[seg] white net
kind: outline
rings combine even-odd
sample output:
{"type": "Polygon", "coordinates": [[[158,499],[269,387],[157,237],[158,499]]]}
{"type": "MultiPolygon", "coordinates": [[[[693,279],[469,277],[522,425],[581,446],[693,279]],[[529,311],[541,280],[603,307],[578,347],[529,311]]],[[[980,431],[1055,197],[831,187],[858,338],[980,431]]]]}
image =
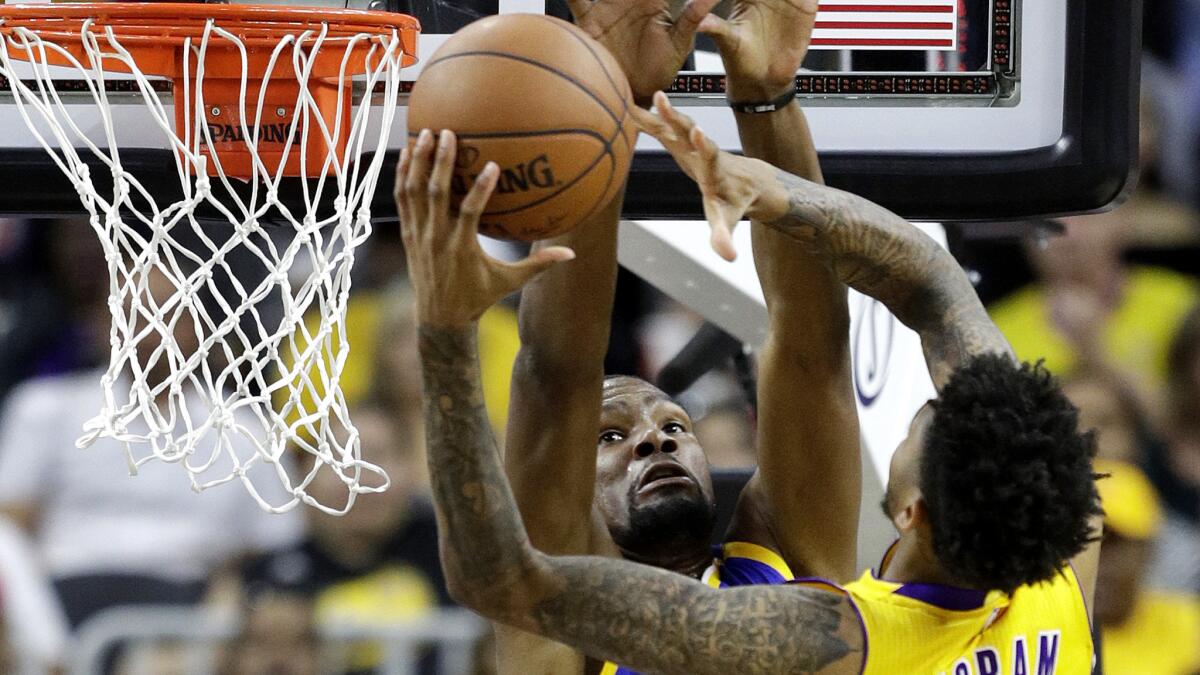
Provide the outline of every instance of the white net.
{"type": "Polygon", "coordinates": [[[163,101],[161,80],[146,76],[114,30],[87,22],[73,40],[84,44],[83,58],[25,28],[14,27],[0,42],[0,74],[8,76],[16,104],[31,131],[74,186],[104,249],[110,275],[111,361],[101,383],[104,408],[85,425],[81,448],[104,436],[123,443],[131,472],[152,459],[175,463],[186,470],[196,491],[239,480],[264,509],[281,513],[303,502],[330,513],[345,513],[360,493],[386,490],[389,478],[376,466],[364,460],[339,382],[350,347],[345,339],[345,318],[355,251],[371,232],[370,209],[396,107],[403,53],[399,35],[366,34],[333,40],[325,28],[284,35],[271,53],[266,78],[282,72],[300,84],[293,106],[279,107],[254,93],[262,72],[253,72],[243,40],[209,19],[199,38],[182,39],[183,76],[172,95],[183,98],[188,122],[177,130],[172,100],[163,101]],[[132,73],[133,88],[174,153],[183,198],[164,204],[123,167],[119,124],[105,86],[105,68],[132,73]],[[247,111],[235,140],[250,154],[253,174],[245,182],[228,175],[214,149],[223,142],[206,123],[206,58],[218,48],[241,58],[239,110],[247,111]],[[285,180],[283,164],[258,152],[262,123],[292,109],[284,147],[306,157],[314,142],[326,149],[324,161],[301,160],[304,210],[292,210],[279,197],[285,180]],[[317,53],[327,57],[332,49],[340,55],[339,83],[349,83],[357,70],[362,96],[346,106],[351,89],[338,87],[336,115],[325,117],[306,85],[317,53]],[[93,142],[71,115],[80,106],[79,93],[64,97],[54,86],[64,62],[87,87],[90,117],[100,111],[105,141],[93,142]],[[334,471],[348,489],[345,503],[321,504],[305,491],[320,471],[334,471]],[[258,271],[249,277],[231,263],[238,255],[258,271]]]}

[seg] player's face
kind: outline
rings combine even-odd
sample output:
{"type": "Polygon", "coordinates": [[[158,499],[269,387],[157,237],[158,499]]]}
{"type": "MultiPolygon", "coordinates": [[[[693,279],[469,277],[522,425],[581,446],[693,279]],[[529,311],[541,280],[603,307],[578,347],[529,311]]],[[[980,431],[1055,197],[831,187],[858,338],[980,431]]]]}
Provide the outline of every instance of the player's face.
{"type": "Polygon", "coordinates": [[[911,422],[908,435],[893,454],[890,466],[888,483],[885,496],[884,509],[891,520],[896,521],[907,508],[921,496],[919,486],[919,467],[927,429],[933,417],[932,405],[927,404],[920,409],[911,422]]]}
{"type": "Polygon", "coordinates": [[[639,539],[651,539],[664,532],[677,532],[678,528],[693,529],[706,539],[712,526],[713,492],[707,459],[692,432],[691,420],[684,410],[658,390],[645,383],[631,383],[607,389],[602,410],[597,443],[597,502],[617,543],[624,548],[635,550],[639,539]]]}

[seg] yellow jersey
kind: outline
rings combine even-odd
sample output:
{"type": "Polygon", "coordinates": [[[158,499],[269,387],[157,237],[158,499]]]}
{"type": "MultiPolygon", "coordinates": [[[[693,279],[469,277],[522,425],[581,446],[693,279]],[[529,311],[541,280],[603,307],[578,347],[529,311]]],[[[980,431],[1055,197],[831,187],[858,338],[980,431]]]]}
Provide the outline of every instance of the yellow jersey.
{"type": "MultiPolygon", "coordinates": [[[[1073,570],[1068,566],[1055,578],[1042,584],[1019,587],[1011,596],[999,591],[988,592],[931,584],[890,582],[869,570],[858,580],[839,589],[850,597],[860,615],[866,635],[863,675],[1085,675],[1093,670],[1094,652],[1089,618],[1081,588],[1073,570]]],[[[837,587],[815,579],[799,582],[816,587],[837,587]]],[[[882,573],[890,559],[890,551],[880,568],[882,573]]]]}

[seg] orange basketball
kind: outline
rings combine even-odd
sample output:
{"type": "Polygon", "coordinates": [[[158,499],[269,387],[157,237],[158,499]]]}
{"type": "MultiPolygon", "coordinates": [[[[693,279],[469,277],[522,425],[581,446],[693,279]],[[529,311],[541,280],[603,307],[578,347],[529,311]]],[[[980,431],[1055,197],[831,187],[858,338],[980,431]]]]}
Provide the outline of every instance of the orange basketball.
{"type": "Polygon", "coordinates": [[[497,162],[501,172],[479,227],[486,235],[527,241],[551,237],[568,231],[614,199],[624,180],[632,157],[637,132],[630,115],[631,97],[628,84],[618,64],[604,48],[574,25],[544,15],[512,14],[484,18],[457,32],[432,55],[416,82],[409,103],[407,124],[410,140],[423,128],[452,130],[458,135],[459,147],[452,190],[457,204],[489,160],[497,162]]]}

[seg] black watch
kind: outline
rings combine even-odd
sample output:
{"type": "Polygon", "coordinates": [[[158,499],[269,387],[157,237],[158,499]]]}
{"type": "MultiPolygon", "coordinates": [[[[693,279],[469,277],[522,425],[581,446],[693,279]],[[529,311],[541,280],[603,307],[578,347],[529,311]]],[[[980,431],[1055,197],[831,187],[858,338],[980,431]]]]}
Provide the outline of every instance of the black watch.
{"type": "Polygon", "coordinates": [[[775,112],[784,108],[796,99],[796,91],[793,89],[788,92],[773,100],[762,102],[740,102],[728,101],[729,106],[736,112],[752,114],[769,113],[775,112]]]}

